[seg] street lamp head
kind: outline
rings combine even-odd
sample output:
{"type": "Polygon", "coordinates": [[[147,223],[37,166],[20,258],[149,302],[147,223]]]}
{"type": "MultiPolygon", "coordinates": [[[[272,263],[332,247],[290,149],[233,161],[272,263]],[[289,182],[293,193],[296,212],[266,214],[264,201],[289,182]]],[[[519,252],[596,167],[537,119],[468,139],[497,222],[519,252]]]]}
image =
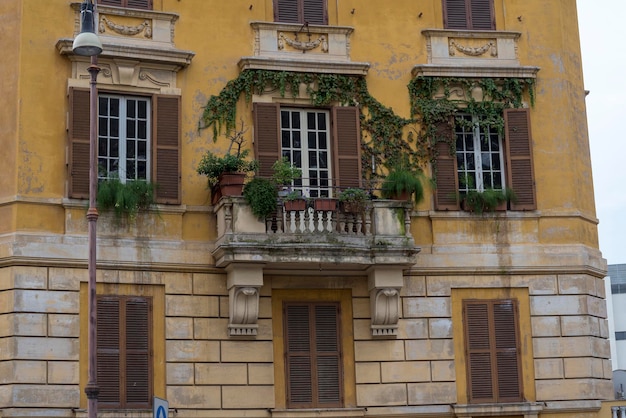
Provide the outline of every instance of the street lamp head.
{"type": "Polygon", "coordinates": [[[90,0],[85,0],[81,5],[81,32],[74,38],[72,49],[77,55],[88,56],[92,56],[101,54],[103,49],[102,44],[95,32],[95,27],[93,5],[90,0]]]}

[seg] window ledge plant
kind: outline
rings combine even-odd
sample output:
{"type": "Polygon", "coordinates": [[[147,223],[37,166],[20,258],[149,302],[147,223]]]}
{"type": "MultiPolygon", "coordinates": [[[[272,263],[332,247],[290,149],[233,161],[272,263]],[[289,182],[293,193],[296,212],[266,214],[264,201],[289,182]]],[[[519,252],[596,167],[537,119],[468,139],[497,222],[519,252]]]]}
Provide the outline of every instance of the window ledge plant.
{"type": "Polygon", "coordinates": [[[381,187],[381,193],[383,198],[409,201],[412,195],[415,203],[419,203],[424,197],[424,189],[423,182],[427,178],[421,170],[411,169],[408,165],[400,164],[392,166],[388,174],[383,181],[381,187]]]}
{"type": "Polygon", "coordinates": [[[510,201],[515,202],[516,197],[512,189],[507,189],[503,190],[497,189],[487,189],[483,191],[471,190],[465,193],[462,199],[462,203],[464,210],[479,214],[486,212],[490,212],[492,213],[498,210],[506,210],[506,205],[504,205],[510,201]]]}
{"type": "Polygon", "coordinates": [[[103,211],[113,211],[117,220],[125,217],[132,221],[135,219],[139,211],[150,209],[155,203],[155,184],[141,180],[128,181],[123,184],[119,179],[115,178],[99,182],[97,193],[97,208],[103,211]]]}
{"type": "Polygon", "coordinates": [[[347,188],[339,193],[338,199],[342,206],[344,212],[351,213],[358,213],[362,212],[366,209],[368,201],[370,200],[370,196],[365,190],[358,188],[347,188]]]}

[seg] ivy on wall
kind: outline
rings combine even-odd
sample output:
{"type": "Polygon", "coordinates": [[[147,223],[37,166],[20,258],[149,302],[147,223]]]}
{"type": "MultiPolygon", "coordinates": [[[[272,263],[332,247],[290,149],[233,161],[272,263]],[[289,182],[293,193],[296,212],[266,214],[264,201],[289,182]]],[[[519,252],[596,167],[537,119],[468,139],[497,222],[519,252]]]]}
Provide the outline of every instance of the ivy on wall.
{"type": "Polygon", "coordinates": [[[228,132],[235,128],[237,103],[242,94],[249,103],[253,94],[261,94],[277,90],[282,97],[289,93],[293,98],[298,96],[300,85],[304,84],[312,105],[321,107],[336,104],[352,106],[359,106],[362,132],[362,167],[367,178],[374,179],[380,172],[380,167],[390,167],[402,159],[407,160],[411,167],[418,170],[422,170],[422,163],[426,161],[424,152],[427,148],[416,142],[418,137],[415,133],[415,120],[401,117],[395,114],[392,109],[383,105],[369,93],[365,77],[334,74],[324,74],[261,70],[245,70],[235,79],[229,81],[219,94],[210,97],[205,107],[198,129],[212,128],[215,140],[222,131],[228,132]]]}
{"type": "Polygon", "coordinates": [[[389,168],[399,163],[408,163],[411,168],[421,172],[426,164],[434,162],[436,157],[435,144],[440,141],[450,142],[452,153],[455,148],[454,138],[437,137],[437,126],[442,123],[451,123],[455,114],[462,113],[480,116],[481,124],[497,129],[501,134],[504,130],[503,109],[523,107],[524,92],[528,92],[530,103],[534,104],[535,79],[507,78],[488,78],[416,77],[408,84],[412,118],[404,118],[394,113],[393,109],[383,105],[369,93],[365,76],[261,70],[245,70],[236,78],[228,82],[218,95],[211,96],[205,106],[198,129],[212,129],[215,141],[221,132],[229,132],[235,129],[238,101],[243,94],[247,102],[251,101],[253,95],[276,91],[284,98],[289,93],[293,98],[298,96],[300,85],[304,84],[312,105],[321,107],[337,104],[359,107],[362,132],[362,165],[366,177],[372,180],[381,174],[380,167],[389,168]]]}
{"type": "Polygon", "coordinates": [[[535,80],[518,78],[488,78],[416,77],[408,84],[411,106],[411,114],[419,118],[421,129],[418,136],[429,138],[427,142],[431,150],[429,154],[432,163],[436,157],[435,150],[436,143],[441,141],[449,143],[451,152],[455,150],[455,139],[441,134],[446,131],[437,128],[442,124],[465,123],[471,125],[475,123],[460,118],[454,119],[456,114],[471,114],[479,117],[479,125],[496,129],[500,134],[504,133],[504,123],[503,111],[507,108],[523,108],[524,93],[527,92],[532,107],[535,99],[535,80]]]}

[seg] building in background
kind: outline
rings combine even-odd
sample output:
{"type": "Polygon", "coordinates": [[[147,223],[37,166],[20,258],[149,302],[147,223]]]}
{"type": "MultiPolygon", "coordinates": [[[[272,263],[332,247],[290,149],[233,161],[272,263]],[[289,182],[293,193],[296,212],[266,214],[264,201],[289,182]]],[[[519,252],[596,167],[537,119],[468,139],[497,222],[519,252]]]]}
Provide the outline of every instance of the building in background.
{"type": "MultiPolygon", "coordinates": [[[[575,1],[435,0],[273,0],[99,0],[97,28],[105,50],[98,59],[98,164],[101,214],[98,221],[97,354],[100,416],[152,417],[153,396],[166,398],[175,417],[482,417],[608,417],[615,406],[604,286],[605,266],[598,245],[575,1]],[[283,157],[302,169],[303,177],[287,185],[309,199],[305,210],[288,210],[286,197],[266,216],[254,216],[252,204],[241,196],[219,195],[196,170],[206,152],[234,154],[239,145],[261,164],[256,176],[270,178],[273,163],[283,157]],[[423,168],[425,193],[419,202],[382,198],[381,185],[390,168],[423,168]],[[352,214],[344,204],[336,208],[319,206],[355,187],[377,197],[352,214]],[[146,181],[155,186],[153,205],[135,207],[130,198],[147,199],[146,181]]],[[[1,2],[0,127],[3,173],[0,177],[0,417],[85,417],[87,370],[87,206],[89,159],[89,60],[72,53],[72,41],[79,31],[80,2],[11,0],[1,2]]]]}

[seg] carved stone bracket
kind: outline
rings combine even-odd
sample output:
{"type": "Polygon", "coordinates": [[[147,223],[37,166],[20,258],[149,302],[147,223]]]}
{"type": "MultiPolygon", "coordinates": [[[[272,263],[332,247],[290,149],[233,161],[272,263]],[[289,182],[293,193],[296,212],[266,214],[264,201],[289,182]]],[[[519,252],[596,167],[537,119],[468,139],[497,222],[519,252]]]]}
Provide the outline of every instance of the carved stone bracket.
{"type": "Polygon", "coordinates": [[[403,283],[402,269],[398,267],[377,266],[370,270],[368,280],[368,286],[370,294],[371,320],[371,331],[373,336],[396,336],[400,314],[400,293],[403,283]]]}
{"type": "Polygon", "coordinates": [[[449,38],[449,55],[454,57],[457,51],[465,55],[470,56],[479,56],[483,55],[490,50],[490,55],[493,57],[498,57],[498,52],[496,42],[492,41],[487,42],[486,44],[480,47],[470,47],[461,45],[453,38],[449,38]]]}
{"type": "Polygon", "coordinates": [[[229,317],[228,332],[230,336],[256,336],[258,328],[259,298],[260,289],[263,284],[263,273],[262,266],[258,265],[239,265],[233,264],[227,267],[227,286],[229,293],[229,317]]]}
{"type": "Polygon", "coordinates": [[[99,24],[99,32],[104,34],[107,27],[114,32],[121,35],[128,36],[133,36],[138,34],[144,31],[144,38],[152,38],[152,28],[150,20],[145,20],[141,24],[134,26],[119,25],[110,20],[105,16],[101,16],[99,24]]]}
{"type": "Polygon", "coordinates": [[[326,38],[324,35],[320,35],[316,40],[312,41],[299,41],[297,38],[297,34],[295,35],[295,39],[291,39],[286,36],[282,31],[278,35],[278,49],[283,50],[285,46],[285,43],[295,49],[300,50],[304,52],[315,49],[321,45],[321,52],[327,53],[329,49],[328,43],[326,38]]]}

